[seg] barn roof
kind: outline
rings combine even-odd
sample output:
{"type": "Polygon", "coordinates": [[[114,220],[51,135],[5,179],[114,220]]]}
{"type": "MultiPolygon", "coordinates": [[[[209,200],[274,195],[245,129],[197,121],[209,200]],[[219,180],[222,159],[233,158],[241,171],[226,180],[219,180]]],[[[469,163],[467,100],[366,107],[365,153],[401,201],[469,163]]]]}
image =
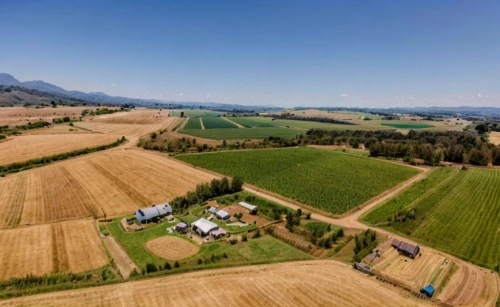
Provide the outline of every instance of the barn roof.
{"type": "Polygon", "coordinates": [[[401,243],[398,248],[398,249],[406,252],[413,255],[414,254],[417,252],[418,252],[418,245],[413,245],[405,242],[401,242],[401,243]]]}
{"type": "Polygon", "coordinates": [[[243,207],[251,211],[255,210],[256,208],[257,210],[257,206],[252,205],[245,202],[239,202],[238,204],[243,207]]]}
{"type": "Polygon", "coordinates": [[[162,215],[167,215],[172,213],[173,212],[171,207],[168,202],[164,204],[156,205],[153,206],[157,208],[161,216],[162,215]]]}
{"type": "Polygon", "coordinates": [[[177,224],[176,227],[177,228],[187,228],[187,224],[183,222],[181,222],[177,224]]]}
{"type": "Polygon", "coordinates": [[[192,223],[192,225],[193,225],[200,229],[203,233],[208,233],[211,231],[216,230],[220,227],[218,225],[207,220],[203,218],[200,218],[200,219],[192,223]]]}
{"type": "Polygon", "coordinates": [[[210,207],[208,210],[208,212],[215,214],[217,211],[218,210],[214,207],[210,207]]]}
{"type": "Polygon", "coordinates": [[[160,214],[157,208],[155,207],[150,207],[152,208],[140,209],[136,212],[136,216],[138,216],[140,220],[151,219],[159,216],[160,214]]]}
{"type": "Polygon", "coordinates": [[[218,230],[212,231],[212,235],[217,237],[222,235],[226,235],[226,231],[224,229],[220,228],[218,230]]]}

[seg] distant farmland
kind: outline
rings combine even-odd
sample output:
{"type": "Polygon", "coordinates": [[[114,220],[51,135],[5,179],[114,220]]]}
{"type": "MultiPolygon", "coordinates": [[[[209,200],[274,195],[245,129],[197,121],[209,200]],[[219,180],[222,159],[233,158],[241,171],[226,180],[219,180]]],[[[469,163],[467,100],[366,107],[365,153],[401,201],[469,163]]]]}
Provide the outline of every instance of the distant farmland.
{"type": "Polygon", "coordinates": [[[230,122],[225,120],[225,119],[218,117],[204,117],[202,119],[205,129],[218,129],[223,128],[221,129],[228,128],[237,128],[237,126],[230,122]]]}
{"type": "Polygon", "coordinates": [[[474,169],[463,171],[452,169],[437,169],[425,179],[366,215],[363,219],[367,223],[380,226],[397,233],[408,236],[416,240],[477,264],[493,269],[498,270],[500,259],[500,238],[499,234],[500,216],[500,170],[474,169]]]}
{"type": "Polygon", "coordinates": [[[286,149],[234,152],[227,152],[177,156],[180,160],[230,176],[240,175],[247,182],[268,190],[335,214],[342,214],[418,173],[415,169],[364,157],[353,156],[348,154],[308,148],[300,149],[286,149]]]}
{"type": "Polygon", "coordinates": [[[199,129],[203,128],[201,126],[200,118],[189,118],[189,119],[184,128],[185,129],[199,129]]]}
{"type": "Polygon", "coordinates": [[[303,135],[308,131],[306,130],[295,129],[289,128],[265,127],[261,128],[237,128],[215,129],[207,129],[203,130],[199,129],[184,129],[178,132],[196,137],[217,140],[236,140],[259,139],[267,138],[271,136],[276,137],[295,138],[296,136],[303,135]]]}

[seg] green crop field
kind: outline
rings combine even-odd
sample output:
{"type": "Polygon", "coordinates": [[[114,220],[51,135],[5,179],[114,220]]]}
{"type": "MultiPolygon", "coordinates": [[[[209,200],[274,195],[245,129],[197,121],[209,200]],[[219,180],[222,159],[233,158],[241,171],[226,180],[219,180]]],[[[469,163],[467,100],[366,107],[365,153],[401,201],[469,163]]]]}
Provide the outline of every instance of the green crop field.
{"type": "Polygon", "coordinates": [[[472,169],[465,171],[453,169],[439,169],[434,171],[426,179],[419,182],[404,192],[380,206],[363,217],[363,221],[409,237],[423,243],[472,262],[498,271],[500,261],[500,238],[499,234],[500,216],[500,170],[472,169]]]}
{"type": "Polygon", "coordinates": [[[303,136],[306,132],[306,130],[293,129],[289,128],[278,128],[264,127],[262,128],[249,128],[217,129],[195,130],[181,130],[180,133],[202,138],[208,139],[219,140],[236,140],[259,139],[263,139],[271,136],[276,137],[294,138],[295,137],[302,134],[303,136]]]}
{"type": "Polygon", "coordinates": [[[237,126],[230,122],[222,118],[218,117],[206,117],[202,118],[205,129],[219,129],[234,128],[238,128],[237,126]]]}
{"type": "Polygon", "coordinates": [[[189,119],[184,128],[185,129],[201,129],[202,127],[201,128],[200,118],[189,118],[189,119]]]}
{"type": "Polygon", "coordinates": [[[275,127],[276,125],[272,119],[273,118],[267,117],[230,117],[229,119],[235,122],[248,128],[267,127],[275,127]]]}
{"type": "Polygon", "coordinates": [[[216,117],[220,115],[221,116],[226,113],[212,111],[208,110],[174,110],[176,111],[172,111],[172,115],[177,117],[181,117],[181,112],[184,112],[184,117],[192,117],[190,118],[197,117],[216,117]]]}
{"type": "Polygon", "coordinates": [[[364,130],[369,129],[362,125],[349,125],[337,124],[318,122],[310,121],[294,120],[290,120],[278,119],[273,121],[275,126],[287,126],[304,129],[312,129],[339,130],[364,130]]]}
{"type": "Polygon", "coordinates": [[[306,204],[337,214],[344,213],[418,173],[415,169],[374,159],[338,152],[310,148],[262,150],[235,152],[226,152],[176,156],[180,160],[230,176],[240,175],[247,182],[306,204]]]}
{"type": "Polygon", "coordinates": [[[435,126],[428,124],[408,123],[392,123],[384,122],[380,124],[383,126],[391,127],[399,129],[420,129],[431,128],[435,126]]]}

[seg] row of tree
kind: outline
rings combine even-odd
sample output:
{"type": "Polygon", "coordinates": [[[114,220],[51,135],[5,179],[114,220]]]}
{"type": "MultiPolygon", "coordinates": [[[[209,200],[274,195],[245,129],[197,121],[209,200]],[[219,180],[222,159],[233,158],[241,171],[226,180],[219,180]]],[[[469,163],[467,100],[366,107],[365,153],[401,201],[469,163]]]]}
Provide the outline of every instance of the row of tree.
{"type": "Polygon", "coordinates": [[[226,176],[221,179],[213,179],[208,183],[201,183],[197,185],[195,191],[190,191],[184,196],[180,196],[173,199],[170,204],[174,213],[183,213],[191,206],[201,203],[211,198],[236,193],[242,191],[243,181],[241,177],[236,176],[230,181],[226,176]]]}
{"type": "Polygon", "coordinates": [[[356,148],[362,143],[369,150],[372,157],[401,158],[411,163],[418,159],[422,159],[426,164],[435,165],[442,161],[461,163],[469,163],[473,165],[485,166],[489,164],[500,165],[500,147],[488,142],[486,137],[479,134],[475,131],[448,131],[444,132],[428,131],[419,131],[411,130],[407,135],[394,131],[331,131],[316,129],[311,129],[306,134],[303,143],[321,145],[339,145],[348,144],[356,148]]]}

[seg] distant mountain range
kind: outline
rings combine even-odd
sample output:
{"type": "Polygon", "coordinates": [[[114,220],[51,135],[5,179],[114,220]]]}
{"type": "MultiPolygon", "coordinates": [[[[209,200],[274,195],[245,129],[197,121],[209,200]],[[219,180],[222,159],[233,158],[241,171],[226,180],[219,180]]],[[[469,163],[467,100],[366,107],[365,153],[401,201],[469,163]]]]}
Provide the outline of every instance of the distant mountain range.
{"type": "Polygon", "coordinates": [[[282,108],[271,106],[246,106],[235,104],[225,104],[213,102],[189,102],[163,101],[152,99],[140,99],[115,96],[110,96],[101,92],[93,92],[87,93],[80,91],[69,91],[55,85],[42,81],[31,81],[21,82],[9,74],[4,73],[0,73],[0,86],[17,86],[46,93],[60,95],[76,99],[83,100],[94,103],[111,104],[130,104],[144,106],[176,106],[193,107],[197,108],[200,107],[214,108],[224,110],[231,110],[235,109],[242,110],[282,110],[282,108]]]}

